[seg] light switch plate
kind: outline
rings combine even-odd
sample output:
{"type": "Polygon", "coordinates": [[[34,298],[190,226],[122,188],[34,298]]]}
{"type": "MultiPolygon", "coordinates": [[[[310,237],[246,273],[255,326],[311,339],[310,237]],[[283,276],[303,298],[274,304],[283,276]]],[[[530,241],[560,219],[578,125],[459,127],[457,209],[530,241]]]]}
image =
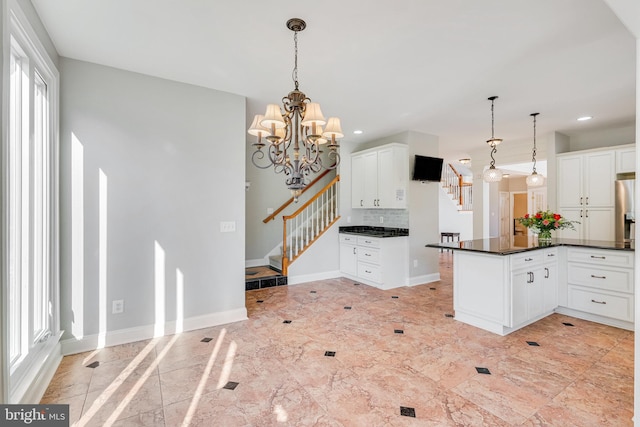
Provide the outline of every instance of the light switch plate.
{"type": "Polygon", "coordinates": [[[235,221],[221,221],[220,224],[220,232],[235,232],[236,230],[236,225],[235,221]]]}

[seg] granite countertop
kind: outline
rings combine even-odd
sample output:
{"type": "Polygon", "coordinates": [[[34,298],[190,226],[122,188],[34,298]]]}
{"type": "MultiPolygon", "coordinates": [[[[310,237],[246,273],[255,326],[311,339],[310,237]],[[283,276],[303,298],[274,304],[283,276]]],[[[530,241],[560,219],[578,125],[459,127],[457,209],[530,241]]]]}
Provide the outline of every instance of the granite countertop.
{"type": "Polygon", "coordinates": [[[339,233],[360,235],[372,237],[380,237],[384,238],[389,237],[401,237],[409,235],[409,230],[404,228],[383,227],[365,226],[340,226],[339,229],[339,233]]]}
{"type": "Polygon", "coordinates": [[[629,243],[610,241],[601,241],[582,239],[564,239],[556,238],[552,239],[550,243],[539,244],[536,238],[529,237],[526,244],[515,246],[511,239],[494,238],[470,240],[458,242],[432,243],[426,245],[426,247],[447,249],[469,251],[500,255],[509,255],[543,248],[563,246],[582,247],[612,250],[635,251],[635,243],[629,243]]]}

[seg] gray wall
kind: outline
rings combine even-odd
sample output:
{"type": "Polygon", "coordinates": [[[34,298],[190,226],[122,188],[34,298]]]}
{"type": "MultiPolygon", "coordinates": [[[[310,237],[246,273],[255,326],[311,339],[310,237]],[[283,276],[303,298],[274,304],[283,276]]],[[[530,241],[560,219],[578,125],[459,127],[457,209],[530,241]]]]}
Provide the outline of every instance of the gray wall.
{"type": "Polygon", "coordinates": [[[62,252],[61,317],[66,339],[100,333],[99,312],[106,309],[106,332],[145,327],[157,322],[155,307],[156,296],[165,293],[164,315],[166,323],[176,320],[177,276],[183,274],[184,319],[244,309],[244,285],[245,149],[245,98],[240,96],[74,60],[61,58],[61,164],[62,252]],[[124,299],[125,313],[111,315],[111,301],[124,299]],[[220,233],[220,221],[236,221],[236,232],[220,233]],[[101,283],[106,285],[105,307],[99,305],[101,283]],[[156,285],[164,275],[164,289],[156,293],[156,285]],[[101,173],[107,189],[100,187],[101,173]]]}

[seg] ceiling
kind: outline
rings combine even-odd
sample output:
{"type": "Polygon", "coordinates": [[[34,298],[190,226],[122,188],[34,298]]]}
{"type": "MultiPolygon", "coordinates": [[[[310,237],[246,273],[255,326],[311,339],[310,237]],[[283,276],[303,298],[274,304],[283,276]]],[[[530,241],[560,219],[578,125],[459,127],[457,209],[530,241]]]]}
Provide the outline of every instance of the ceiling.
{"type": "Polygon", "coordinates": [[[491,136],[490,96],[498,95],[495,106],[495,134],[506,142],[532,140],[531,112],[538,112],[538,135],[556,131],[568,134],[635,123],[635,39],[602,0],[412,0],[373,2],[367,0],[281,1],[245,0],[241,2],[190,0],[32,0],[60,55],[247,96],[247,126],[254,114],[263,114],[267,103],[277,103],[292,89],[293,33],[284,26],[289,17],[305,19],[308,28],[299,34],[299,88],[321,105],[325,116],[340,116],[345,134],[342,145],[355,144],[411,129],[439,136],[441,156],[451,160],[469,156],[491,136]],[[578,117],[587,115],[595,117],[587,122],[575,121],[578,117]],[[355,129],[364,130],[363,135],[353,135],[355,129]]]}

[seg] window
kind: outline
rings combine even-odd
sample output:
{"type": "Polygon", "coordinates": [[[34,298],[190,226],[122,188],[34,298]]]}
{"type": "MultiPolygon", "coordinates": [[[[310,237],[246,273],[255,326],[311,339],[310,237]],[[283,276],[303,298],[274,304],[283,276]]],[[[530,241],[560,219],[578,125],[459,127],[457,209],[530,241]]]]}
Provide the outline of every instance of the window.
{"type": "Polygon", "coordinates": [[[11,11],[8,89],[7,138],[3,143],[2,176],[7,180],[2,202],[6,233],[3,237],[2,250],[7,271],[6,275],[8,294],[6,323],[8,336],[9,392],[12,403],[18,401],[34,379],[59,337],[57,261],[58,257],[57,238],[57,101],[58,74],[25,18],[13,1],[11,11]]]}

